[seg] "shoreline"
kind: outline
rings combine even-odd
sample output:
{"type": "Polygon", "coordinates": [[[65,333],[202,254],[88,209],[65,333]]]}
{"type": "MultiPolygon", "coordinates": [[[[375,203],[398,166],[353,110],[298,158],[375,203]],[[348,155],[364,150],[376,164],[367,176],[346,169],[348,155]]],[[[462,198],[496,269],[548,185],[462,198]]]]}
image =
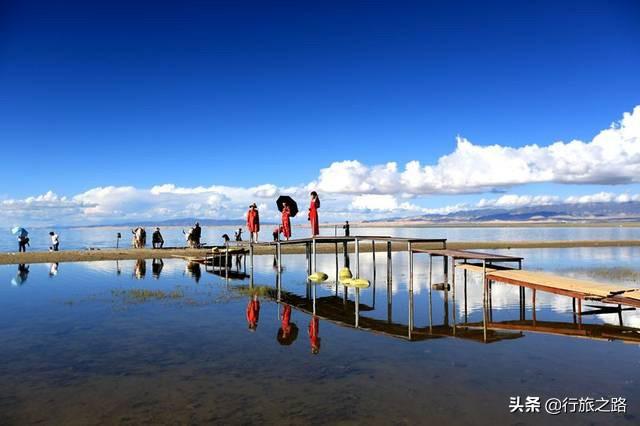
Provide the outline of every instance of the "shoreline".
{"type": "MultiPolygon", "coordinates": [[[[164,249],[153,249],[149,248],[141,249],[126,248],[120,249],[86,250],[65,250],[56,252],[40,251],[21,253],[0,253],[0,265],[17,264],[50,263],[118,260],[159,259],[190,257],[201,257],[210,253],[210,249],[170,248],[164,249]]],[[[447,241],[447,248],[454,249],[484,250],[491,249],[525,249],[548,248],[578,248],[609,247],[640,247],[640,240],[573,240],[559,241],[548,240],[540,241],[447,241]]],[[[304,245],[282,246],[282,254],[305,254],[304,245]]],[[[274,254],[275,247],[260,246],[254,248],[254,255],[263,255],[274,254]]],[[[334,253],[333,245],[318,244],[318,253],[334,253]]],[[[393,242],[392,251],[406,251],[406,244],[401,242],[393,242]]],[[[371,243],[366,242],[360,242],[360,252],[371,252],[371,243]]],[[[413,244],[413,248],[434,248],[433,244],[413,244]]],[[[376,252],[387,251],[381,242],[376,245],[376,252]]],[[[349,253],[355,250],[351,243],[348,248],[349,253]]],[[[341,243],[338,251],[342,252],[341,243]]]]}

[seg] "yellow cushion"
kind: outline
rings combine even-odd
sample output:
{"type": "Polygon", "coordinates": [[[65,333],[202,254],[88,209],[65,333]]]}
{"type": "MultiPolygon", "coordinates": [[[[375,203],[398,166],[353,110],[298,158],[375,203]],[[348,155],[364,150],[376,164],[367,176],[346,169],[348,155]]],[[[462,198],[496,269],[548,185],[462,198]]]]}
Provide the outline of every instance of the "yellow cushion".
{"type": "Polygon", "coordinates": [[[355,278],[357,279],[352,279],[342,282],[342,284],[349,287],[362,288],[367,288],[370,286],[370,282],[368,280],[360,278],[355,278]]]}
{"type": "Polygon", "coordinates": [[[353,278],[352,277],[352,274],[350,270],[350,269],[345,267],[345,268],[340,269],[339,274],[339,278],[340,280],[353,278]]]}
{"type": "Polygon", "coordinates": [[[322,272],[316,272],[308,276],[308,280],[312,281],[313,282],[323,282],[327,280],[328,276],[326,273],[322,272]]]}

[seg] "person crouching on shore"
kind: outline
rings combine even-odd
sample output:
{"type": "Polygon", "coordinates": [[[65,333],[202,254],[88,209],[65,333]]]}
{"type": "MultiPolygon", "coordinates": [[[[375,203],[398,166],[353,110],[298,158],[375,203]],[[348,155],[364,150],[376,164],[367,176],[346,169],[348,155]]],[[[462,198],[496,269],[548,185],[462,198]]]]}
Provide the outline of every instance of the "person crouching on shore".
{"type": "Polygon", "coordinates": [[[49,233],[51,241],[50,251],[59,251],[59,236],[53,231],[49,232],[49,233]]]}

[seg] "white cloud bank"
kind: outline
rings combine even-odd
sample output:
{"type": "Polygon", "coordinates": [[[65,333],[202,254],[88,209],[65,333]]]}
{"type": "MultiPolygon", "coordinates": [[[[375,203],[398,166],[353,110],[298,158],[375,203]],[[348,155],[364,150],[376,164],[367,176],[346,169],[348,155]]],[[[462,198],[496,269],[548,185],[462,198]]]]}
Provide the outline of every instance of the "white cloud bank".
{"type": "Polygon", "coordinates": [[[640,106],[636,106],[633,112],[624,114],[622,119],[597,135],[589,142],[574,140],[570,142],[556,142],[549,146],[529,145],[518,148],[497,145],[485,146],[475,145],[466,139],[458,136],[455,152],[440,158],[436,165],[423,165],[418,161],[410,161],[401,171],[395,161],[383,165],[367,166],[356,160],[337,162],[322,170],[316,184],[317,188],[324,192],[352,194],[396,194],[401,192],[417,195],[436,194],[477,193],[495,189],[530,183],[617,184],[640,182],[640,106]]]}
{"type": "Polygon", "coordinates": [[[455,151],[442,157],[433,165],[423,165],[418,161],[410,161],[401,171],[396,163],[368,166],[354,160],[335,162],[320,171],[317,179],[305,185],[282,187],[267,183],[251,187],[210,186],[184,187],[166,184],[145,188],[131,186],[94,188],[71,197],[59,196],[51,191],[36,197],[0,200],[0,224],[80,224],[110,223],[123,220],[148,220],[186,217],[241,218],[251,202],[259,204],[263,219],[274,220],[277,216],[274,200],[280,193],[295,196],[300,203],[302,221],[309,191],[315,189],[321,193],[323,217],[338,220],[344,218],[357,219],[365,214],[369,218],[384,217],[391,213],[409,215],[429,213],[445,213],[472,208],[499,207],[516,207],[565,203],[639,201],[639,195],[601,193],[564,199],[551,195],[536,196],[508,194],[495,199],[483,200],[474,205],[459,204],[436,209],[425,209],[415,202],[421,197],[437,194],[476,193],[530,183],[628,184],[640,182],[640,105],[609,128],[602,131],[590,141],[557,142],[547,146],[530,145],[518,148],[497,145],[479,146],[459,137],[455,151]]]}

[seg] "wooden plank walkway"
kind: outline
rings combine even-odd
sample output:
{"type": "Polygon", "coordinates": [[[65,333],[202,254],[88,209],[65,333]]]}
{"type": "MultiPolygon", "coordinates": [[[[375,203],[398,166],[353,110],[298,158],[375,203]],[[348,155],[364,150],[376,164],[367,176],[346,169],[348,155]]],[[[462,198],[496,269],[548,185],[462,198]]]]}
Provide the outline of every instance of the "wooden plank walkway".
{"type": "Polygon", "coordinates": [[[446,249],[414,249],[413,253],[425,253],[434,256],[439,256],[450,257],[456,260],[474,260],[483,261],[506,262],[519,262],[523,260],[523,257],[513,256],[509,256],[497,254],[464,250],[446,249]]]}
{"type": "Polygon", "coordinates": [[[602,300],[613,296],[617,296],[635,289],[623,287],[619,285],[614,285],[571,278],[539,272],[522,270],[502,270],[488,273],[486,279],[530,288],[552,293],[585,299],[602,300]]]}

